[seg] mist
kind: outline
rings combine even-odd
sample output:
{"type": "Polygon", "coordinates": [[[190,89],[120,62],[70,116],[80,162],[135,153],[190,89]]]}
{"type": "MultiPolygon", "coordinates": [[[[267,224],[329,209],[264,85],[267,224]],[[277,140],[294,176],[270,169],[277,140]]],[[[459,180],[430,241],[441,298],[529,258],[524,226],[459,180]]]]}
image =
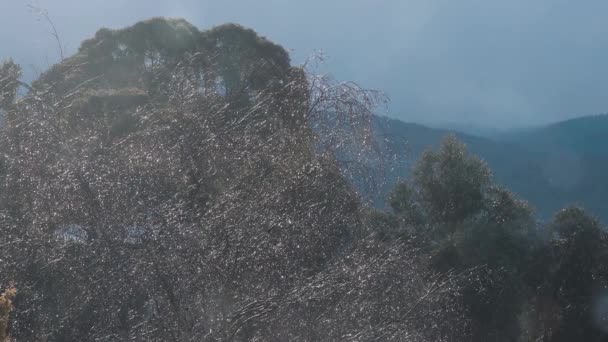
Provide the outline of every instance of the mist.
{"type": "Polygon", "coordinates": [[[332,1],[211,1],[111,0],[90,2],[61,0],[0,0],[0,253],[0,341],[252,341],[406,341],[410,342],[451,341],[608,341],[608,148],[604,16],[608,3],[590,0],[585,6],[559,0],[492,2],[478,0],[332,1]]]}
{"type": "Polygon", "coordinates": [[[390,97],[391,103],[385,114],[402,120],[437,126],[466,126],[504,129],[543,124],[580,116],[603,113],[608,109],[607,87],[608,34],[605,19],[608,3],[597,0],[587,1],[583,4],[560,0],[491,2],[478,0],[448,1],[443,0],[373,1],[356,0],[289,2],[275,0],[253,1],[215,1],[109,0],[98,2],[59,0],[41,0],[36,2],[2,1],[0,11],[4,15],[0,24],[0,58],[12,57],[24,67],[26,78],[31,80],[59,59],[58,49],[47,23],[29,10],[28,3],[47,10],[56,27],[67,55],[74,53],[82,40],[92,36],[99,27],[121,28],[139,20],[155,16],[182,17],[203,29],[227,22],[235,22],[251,28],[291,51],[293,63],[300,63],[316,51],[322,50],[328,57],[322,71],[332,73],[337,79],[354,81],[366,87],[384,90],[390,97]]]}

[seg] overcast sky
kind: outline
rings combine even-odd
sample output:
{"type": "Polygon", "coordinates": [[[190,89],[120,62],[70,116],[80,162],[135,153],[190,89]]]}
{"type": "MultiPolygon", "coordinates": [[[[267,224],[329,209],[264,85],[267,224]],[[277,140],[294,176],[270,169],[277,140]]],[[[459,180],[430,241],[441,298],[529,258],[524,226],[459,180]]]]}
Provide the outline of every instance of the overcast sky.
{"type": "Polygon", "coordinates": [[[34,75],[34,68],[44,69],[58,60],[58,53],[47,24],[28,11],[27,4],[32,3],[48,11],[69,53],[74,53],[82,39],[92,36],[99,27],[120,28],[152,16],[183,17],[201,29],[227,22],[236,22],[248,27],[291,50],[293,62],[298,63],[316,50],[322,50],[330,57],[325,67],[338,79],[355,81],[366,87],[384,90],[392,98],[388,114],[404,120],[437,125],[450,124],[485,126],[502,128],[551,122],[573,117],[608,112],[608,1],[604,0],[386,0],[181,0],[0,0],[0,58],[12,57],[34,75]]]}

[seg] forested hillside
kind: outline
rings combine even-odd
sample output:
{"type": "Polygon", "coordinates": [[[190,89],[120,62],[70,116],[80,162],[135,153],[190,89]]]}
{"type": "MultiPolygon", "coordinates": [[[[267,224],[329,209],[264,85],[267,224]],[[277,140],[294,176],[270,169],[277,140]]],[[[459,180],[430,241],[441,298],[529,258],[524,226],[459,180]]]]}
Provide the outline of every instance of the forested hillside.
{"type": "Polygon", "coordinates": [[[580,208],[570,207],[557,212],[547,225],[539,226],[530,205],[496,183],[487,164],[467,151],[466,145],[451,135],[419,156],[408,179],[393,187],[386,212],[367,207],[349,180],[362,181],[389,163],[374,138],[374,108],[387,100],[381,93],[315,74],[307,65],[293,65],[286,50],[251,30],[232,23],[202,31],[182,19],[153,18],[120,30],[100,29],[95,36],[83,42],[76,53],[50,68],[31,84],[21,81],[21,67],[8,59],[0,67],[2,125],[0,129],[0,287],[0,341],[554,341],[605,341],[608,312],[604,295],[608,280],[608,238],[601,224],[580,208]],[[372,158],[377,161],[364,170],[359,167],[372,158]]]}
{"type": "Polygon", "coordinates": [[[545,152],[549,152],[557,150],[564,150],[584,156],[605,156],[607,151],[608,143],[605,138],[608,127],[608,114],[602,114],[600,115],[586,116],[559,122],[544,126],[497,135],[496,139],[503,141],[509,141],[524,146],[534,151],[545,152]]]}
{"type": "Polygon", "coordinates": [[[391,164],[394,169],[386,169],[387,184],[382,191],[374,194],[374,201],[378,207],[386,205],[386,199],[394,184],[398,179],[407,177],[413,164],[428,146],[438,146],[443,136],[453,133],[466,144],[470,151],[485,160],[491,168],[495,181],[508,188],[522,198],[530,202],[540,219],[549,219],[553,213],[561,208],[571,205],[582,206],[604,221],[608,221],[608,203],[604,199],[608,189],[608,183],[604,175],[608,174],[608,150],[601,138],[608,133],[608,126],[602,123],[606,120],[604,116],[595,116],[568,121],[533,130],[505,135],[496,135],[493,139],[417,125],[383,117],[376,117],[376,129],[387,142],[388,150],[398,155],[399,162],[391,164]]]}

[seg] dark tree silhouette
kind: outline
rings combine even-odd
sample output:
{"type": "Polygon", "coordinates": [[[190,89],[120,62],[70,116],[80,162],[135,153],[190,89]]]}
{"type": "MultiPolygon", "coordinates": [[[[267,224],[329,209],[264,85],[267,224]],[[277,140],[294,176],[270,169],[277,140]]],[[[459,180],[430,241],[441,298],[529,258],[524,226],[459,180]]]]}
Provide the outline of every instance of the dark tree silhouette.
{"type": "Polygon", "coordinates": [[[238,25],[224,25],[202,32],[183,20],[154,18],[121,30],[101,29],[72,56],[55,65],[32,84],[28,94],[8,110],[0,134],[0,260],[0,285],[14,282],[19,289],[11,316],[10,334],[19,341],[196,341],[341,340],[364,341],[372,338],[398,341],[453,340],[465,333],[458,311],[459,274],[435,274],[427,271],[425,258],[417,258],[410,244],[402,241],[381,242],[370,227],[358,196],[344,178],[334,158],[339,148],[352,139],[369,140],[372,107],[382,100],[381,95],[350,83],[336,83],[325,77],[312,77],[304,67],[291,66],[287,53],[281,47],[238,25]]]}

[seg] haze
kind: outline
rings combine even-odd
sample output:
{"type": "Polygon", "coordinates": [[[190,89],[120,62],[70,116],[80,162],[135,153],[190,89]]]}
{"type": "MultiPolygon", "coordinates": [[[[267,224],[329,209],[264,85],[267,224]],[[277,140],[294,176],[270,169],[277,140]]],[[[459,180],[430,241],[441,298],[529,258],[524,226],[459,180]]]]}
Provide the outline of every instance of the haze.
{"type": "MultiPolygon", "coordinates": [[[[386,114],[399,119],[438,126],[463,125],[502,129],[547,123],[573,117],[607,112],[608,105],[608,67],[608,27],[605,23],[608,2],[595,0],[582,3],[562,0],[512,1],[449,0],[369,1],[354,0],[324,1],[317,0],[301,1],[265,0],[251,1],[210,1],[116,0],[94,1],[45,0],[33,3],[48,11],[56,26],[68,54],[74,53],[82,39],[92,36],[99,27],[120,28],[152,16],[183,17],[202,29],[226,22],[236,22],[252,28],[292,51],[293,62],[299,63],[316,50],[322,50],[330,57],[323,69],[344,80],[353,80],[367,87],[384,90],[393,100],[386,114]]],[[[25,67],[29,80],[60,58],[47,24],[28,11],[26,1],[0,0],[0,58],[12,57],[25,67]]]]}

